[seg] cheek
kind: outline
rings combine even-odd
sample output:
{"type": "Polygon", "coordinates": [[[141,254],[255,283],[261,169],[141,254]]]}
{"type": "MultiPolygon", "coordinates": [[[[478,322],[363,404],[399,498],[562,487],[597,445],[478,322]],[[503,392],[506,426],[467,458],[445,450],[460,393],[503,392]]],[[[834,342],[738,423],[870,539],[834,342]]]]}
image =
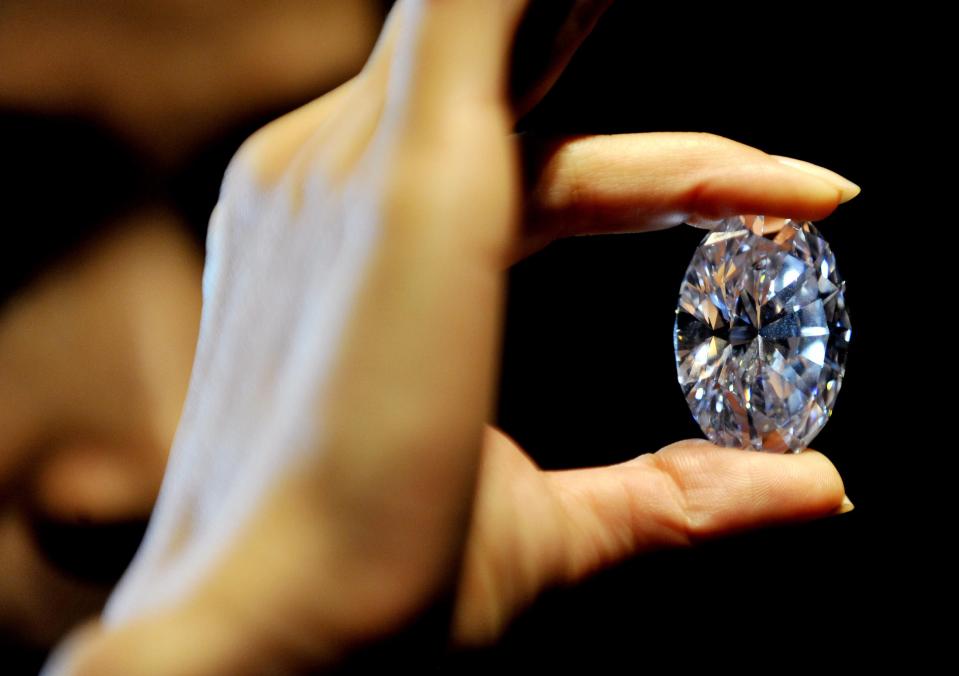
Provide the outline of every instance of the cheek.
{"type": "Polygon", "coordinates": [[[152,509],[162,477],[163,468],[156,462],[147,460],[150,454],[90,445],[75,445],[56,450],[34,475],[32,497],[33,507],[46,518],[59,521],[114,522],[146,517],[152,509]]]}

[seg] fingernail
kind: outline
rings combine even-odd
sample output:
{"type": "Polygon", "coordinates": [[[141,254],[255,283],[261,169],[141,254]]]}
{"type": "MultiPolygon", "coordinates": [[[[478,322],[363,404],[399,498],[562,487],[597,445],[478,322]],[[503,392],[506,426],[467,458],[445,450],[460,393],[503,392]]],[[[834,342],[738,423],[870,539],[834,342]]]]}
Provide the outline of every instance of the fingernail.
{"type": "Polygon", "coordinates": [[[842,501],[840,505],[834,513],[836,515],[845,513],[854,510],[854,505],[845,494],[842,501]]]}
{"type": "Polygon", "coordinates": [[[783,164],[795,169],[826,180],[835,186],[841,191],[842,195],[841,203],[847,202],[860,193],[861,189],[858,185],[850,181],[837,173],[820,166],[801,160],[794,158],[776,155],[771,155],[774,159],[783,164]]]}

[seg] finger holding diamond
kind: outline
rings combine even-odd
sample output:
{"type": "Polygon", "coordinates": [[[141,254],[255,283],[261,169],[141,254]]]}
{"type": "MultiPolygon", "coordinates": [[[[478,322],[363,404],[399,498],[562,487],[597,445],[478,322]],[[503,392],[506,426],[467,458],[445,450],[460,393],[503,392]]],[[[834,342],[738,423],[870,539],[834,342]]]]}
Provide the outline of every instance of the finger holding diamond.
{"type": "Polygon", "coordinates": [[[701,439],[688,439],[615,465],[547,472],[568,521],[567,561],[561,582],[575,582],[606,566],[630,556],[665,548],[684,547],[745,531],[813,520],[843,511],[845,492],[843,480],[832,462],[823,454],[810,448],[797,455],[780,455],[720,447],[701,439]]]}
{"type": "Polygon", "coordinates": [[[561,236],[651,230],[672,227],[695,217],[715,219],[742,213],[767,214],[816,221],[829,215],[840,204],[858,195],[858,187],[825,169],[820,172],[797,168],[795,161],[787,163],[756,148],[721,136],[698,132],[649,132],[632,134],[581,136],[546,141],[532,137],[523,138],[528,191],[527,224],[521,248],[525,254],[561,236]]]}

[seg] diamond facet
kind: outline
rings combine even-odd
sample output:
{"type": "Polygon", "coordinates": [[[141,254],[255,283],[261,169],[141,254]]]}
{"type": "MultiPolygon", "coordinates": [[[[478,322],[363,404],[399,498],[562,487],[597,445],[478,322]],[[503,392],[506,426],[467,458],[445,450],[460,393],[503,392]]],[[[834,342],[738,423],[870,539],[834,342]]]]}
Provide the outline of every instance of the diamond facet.
{"type": "Polygon", "coordinates": [[[828,421],[843,378],[851,329],[844,299],[845,282],[840,279],[831,249],[811,222],[751,215],[728,218],[715,225],[698,245],[681,286],[673,333],[678,379],[693,415],[708,439],[718,445],[784,453],[802,451],[828,421]]]}

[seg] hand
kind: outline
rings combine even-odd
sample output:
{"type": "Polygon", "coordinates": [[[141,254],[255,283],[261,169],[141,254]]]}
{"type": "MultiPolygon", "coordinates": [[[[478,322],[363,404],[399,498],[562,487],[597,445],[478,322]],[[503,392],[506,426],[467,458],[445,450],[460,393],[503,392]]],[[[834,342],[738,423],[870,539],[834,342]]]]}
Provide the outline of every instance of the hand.
{"type": "MultiPolygon", "coordinates": [[[[52,665],[77,674],[205,674],[316,671],[407,627],[445,596],[455,599],[449,639],[456,646],[492,641],[516,612],[547,585],[574,581],[622,558],[661,547],[686,546],[735,531],[833,514],[843,499],[843,482],[831,462],[815,450],[783,456],[719,448],[701,440],[683,440],[616,466],[541,472],[509,437],[486,424],[494,402],[504,296],[504,268],[561,235],[671,227],[690,217],[761,213],[819,220],[858,190],[820,167],[792,167],[754,148],[706,133],[654,133],[568,139],[539,144],[511,134],[517,112],[507,93],[508,54],[526,1],[451,0],[423,2],[399,1],[365,70],[343,87],[267,126],[247,142],[231,163],[211,225],[202,324],[190,390],[148,538],[98,623],[81,632],[52,665]]],[[[598,16],[604,3],[584,3],[598,16]]]]}

